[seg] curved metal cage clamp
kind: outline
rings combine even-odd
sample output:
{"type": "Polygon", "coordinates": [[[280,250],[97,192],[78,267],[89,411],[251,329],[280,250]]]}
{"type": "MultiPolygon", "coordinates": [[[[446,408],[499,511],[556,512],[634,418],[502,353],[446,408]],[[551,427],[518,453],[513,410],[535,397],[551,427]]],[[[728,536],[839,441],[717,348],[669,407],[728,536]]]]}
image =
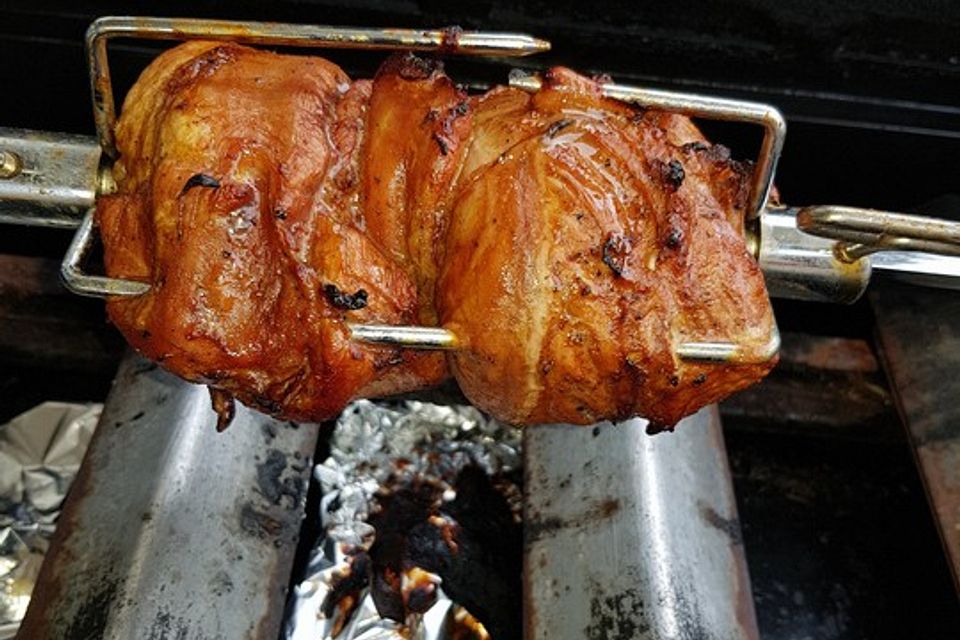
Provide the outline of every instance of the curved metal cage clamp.
{"type": "MultiPolygon", "coordinates": [[[[666,91],[612,83],[602,83],[601,88],[604,96],[617,100],[649,108],[674,112],[693,117],[715,120],[755,124],[763,127],[764,135],[756,162],[746,219],[754,219],[760,216],[769,198],[777,165],[782,151],[786,135],[786,121],[778,109],[771,105],[747,101],[727,99],[688,93],[666,91]]],[[[542,81],[538,76],[519,69],[513,69],[509,77],[510,86],[533,92],[541,87],[542,81]]]]}
{"type": "Polygon", "coordinates": [[[495,32],[463,31],[455,27],[431,30],[355,28],[296,24],[197,19],[180,19],[145,17],[102,17],[93,22],[86,32],[86,53],[88,61],[95,122],[100,146],[109,157],[116,158],[114,131],[116,113],[106,43],[115,37],[180,41],[197,39],[234,42],[245,44],[340,49],[438,51],[453,54],[492,57],[519,57],[550,50],[550,42],[524,34],[495,32]]]}
{"type": "MultiPolygon", "coordinates": [[[[87,31],[86,42],[95,121],[100,146],[108,157],[116,158],[114,131],[116,113],[107,53],[107,40],[119,37],[165,40],[207,39],[252,44],[330,48],[432,50],[475,56],[523,56],[548,50],[550,42],[522,34],[475,32],[452,30],[355,29],[286,24],[153,18],[109,17],[96,20],[87,31]]],[[[756,217],[767,200],[785,135],[785,123],[778,110],[767,105],[609,84],[604,86],[604,94],[612,98],[701,117],[761,124],[765,129],[748,212],[749,217],[756,217]]],[[[86,274],[81,266],[93,242],[95,224],[92,209],[85,216],[64,259],[60,273],[66,288],[77,294],[97,297],[142,295],[150,289],[147,283],[86,274]]],[[[362,342],[393,345],[407,348],[452,350],[461,347],[457,336],[444,328],[349,324],[352,338],[362,342]]],[[[678,344],[676,355],[680,360],[709,363],[760,364],[769,362],[779,351],[780,335],[774,323],[768,341],[755,350],[730,342],[691,341],[678,344]]],[[[519,78],[512,72],[509,84],[529,90],[537,90],[540,81],[534,77],[519,78]]]]}
{"type": "Polygon", "coordinates": [[[837,241],[834,252],[838,259],[847,263],[852,263],[870,254],[886,251],[916,251],[951,256],[960,256],[960,223],[941,219],[875,210],[830,205],[804,207],[797,213],[797,226],[803,232],[837,241]]]}
{"type": "Polygon", "coordinates": [[[94,217],[94,209],[90,208],[84,216],[67,250],[61,265],[61,279],[67,290],[82,296],[97,297],[119,296],[124,297],[139,296],[151,289],[149,283],[88,274],[83,271],[83,261],[88,255],[93,242],[95,222],[94,217]]]}

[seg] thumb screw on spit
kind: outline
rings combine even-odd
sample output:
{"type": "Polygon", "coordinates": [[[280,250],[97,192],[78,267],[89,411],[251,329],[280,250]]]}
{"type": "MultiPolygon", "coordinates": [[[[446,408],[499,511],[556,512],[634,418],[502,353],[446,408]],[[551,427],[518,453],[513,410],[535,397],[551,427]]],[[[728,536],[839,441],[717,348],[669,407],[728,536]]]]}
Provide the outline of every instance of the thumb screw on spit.
{"type": "Polygon", "coordinates": [[[4,150],[0,150],[0,179],[9,179],[15,177],[21,173],[22,167],[22,161],[19,155],[11,151],[4,150]]]}

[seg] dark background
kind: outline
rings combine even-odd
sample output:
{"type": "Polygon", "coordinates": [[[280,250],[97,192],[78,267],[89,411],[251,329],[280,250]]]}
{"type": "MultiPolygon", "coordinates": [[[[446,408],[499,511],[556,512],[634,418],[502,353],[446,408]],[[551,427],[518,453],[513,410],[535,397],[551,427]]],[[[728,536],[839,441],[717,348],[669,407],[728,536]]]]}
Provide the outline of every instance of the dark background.
{"type": "MultiPolygon", "coordinates": [[[[505,2],[280,0],[276,2],[59,2],[7,0],[0,5],[0,125],[93,134],[83,37],[87,25],[99,15],[198,16],[361,26],[438,27],[455,24],[467,28],[524,31],[553,41],[551,53],[514,62],[523,66],[569,65],[585,72],[607,72],[619,81],[765,101],[776,105],[788,116],[789,132],[776,183],[789,204],[848,204],[960,217],[955,197],[960,179],[960,2],[879,0],[783,2],[766,0],[684,2],[568,1],[505,2]]],[[[749,411],[725,411],[725,425],[762,632],[765,640],[960,638],[960,613],[914,466],[893,407],[883,402],[864,429],[837,429],[827,416],[816,428],[804,421],[750,418],[749,411]]],[[[0,307],[34,313],[36,331],[83,337],[83,343],[47,341],[47,350],[34,348],[27,320],[22,340],[0,344],[0,421],[42,399],[103,400],[123,344],[103,322],[102,303],[61,296],[48,282],[42,296],[0,307]]],[[[873,344],[873,314],[866,303],[845,307],[776,301],[777,319],[785,333],[839,336],[873,344]]],[[[0,226],[0,254],[60,259],[69,239],[69,233],[0,226]]],[[[153,44],[123,41],[111,45],[111,60],[120,95],[157,50],[153,44]]],[[[759,135],[743,126],[707,126],[708,132],[743,158],[754,154],[759,135]]],[[[451,60],[450,73],[460,81],[504,81],[505,65],[451,60]]],[[[351,73],[369,75],[383,55],[329,53],[351,73]]],[[[778,388],[788,394],[792,384],[829,387],[844,381],[803,370],[778,388]]],[[[883,390],[883,375],[872,375],[868,383],[883,390]]]]}
{"type": "MultiPolygon", "coordinates": [[[[605,71],[618,79],[768,101],[780,107],[789,118],[790,130],[778,182],[788,201],[799,204],[821,201],[901,209],[932,199],[957,180],[960,139],[960,3],[948,1],[877,0],[782,2],[771,0],[676,2],[542,0],[524,3],[495,0],[467,3],[433,0],[222,2],[68,2],[6,0],[0,8],[0,86],[4,87],[3,124],[90,133],[91,126],[81,34],[97,15],[199,16],[348,25],[432,27],[457,24],[467,28],[524,31],[552,40],[553,52],[523,64],[563,63],[585,71],[605,71]]],[[[142,60],[117,57],[118,76],[127,78],[142,60]]]]}

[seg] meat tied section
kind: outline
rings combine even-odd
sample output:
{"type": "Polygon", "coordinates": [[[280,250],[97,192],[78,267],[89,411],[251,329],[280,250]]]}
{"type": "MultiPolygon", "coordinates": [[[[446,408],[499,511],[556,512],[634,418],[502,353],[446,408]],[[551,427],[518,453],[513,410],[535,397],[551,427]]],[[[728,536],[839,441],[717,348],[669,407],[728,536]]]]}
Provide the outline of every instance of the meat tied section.
{"type": "Polygon", "coordinates": [[[597,83],[565,69],[552,69],[535,95],[503,87],[481,96],[466,96],[437,64],[408,55],[390,57],[372,81],[354,81],[322,58],[284,56],[231,44],[191,42],[167,51],[149,66],[127,96],[118,126],[117,192],[98,200],[107,274],[151,283],[143,297],[108,301],[109,316],[135,348],[175,373],[275,415],[298,420],[331,419],[353,398],[397,394],[436,385],[452,372],[468,399],[500,419],[519,424],[550,422],[588,423],[639,415],[665,426],[760,379],[774,365],[686,364],[675,355],[680,342],[710,339],[756,346],[766,341],[774,322],[761,274],[742,237],[750,173],[720,146],[710,145],[687,117],[635,109],[601,97],[597,83]],[[448,355],[360,343],[349,338],[347,323],[444,326],[458,335],[462,348],[448,355]]]}
{"type": "Polygon", "coordinates": [[[418,322],[417,286],[406,270],[365,233],[361,197],[361,156],[372,83],[351,81],[340,69],[323,59],[280,56],[232,45],[189,43],[167,52],[150,65],[128,95],[118,127],[117,194],[100,199],[98,210],[108,274],[150,281],[151,293],[135,299],[109,301],[109,315],[135,348],[186,379],[211,385],[269,413],[304,420],[333,417],[354,397],[412,390],[438,382],[447,376],[441,356],[352,343],[343,320],[407,325],[418,322]]]}

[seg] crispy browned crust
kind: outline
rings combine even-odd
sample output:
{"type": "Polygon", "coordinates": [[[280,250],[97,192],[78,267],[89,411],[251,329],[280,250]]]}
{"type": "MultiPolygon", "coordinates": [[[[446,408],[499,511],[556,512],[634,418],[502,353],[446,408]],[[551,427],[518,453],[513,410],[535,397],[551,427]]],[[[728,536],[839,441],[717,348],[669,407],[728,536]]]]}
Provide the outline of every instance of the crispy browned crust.
{"type": "Polygon", "coordinates": [[[600,97],[596,83],[562,68],[551,71],[535,96],[506,88],[468,99],[435,64],[409,56],[393,56],[371,82],[353,81],[325,59],[276,55],[235,45],[193,42],[170,50],[149,66],[127,97],[117,130],[119,190],[97,204],[108,274],[151,282],[151,292],[141,298],[109,301],[109,315],[134,347],[188,380],[206,383],[266,412],[290,418],[317,420],[334,417],[352,398],[405,392],[437,383],[448,375],[444,356],[357,344],[349,340],[345,323],[444,324],[464,340],[465,348],[448,359],[463,390],[478,407],[512,423],[588,423],[640,414],[665,425],[760,379],[772,366],[685,365],[673,356],[680,341],[719,340],[759,345],[774,323],[760,271],[745,247],[742,231],[748,172],[721,147],[709,145],[687,117],[638,111],[600,97]]]}
{"type": "Polygon", "coordinates": [[[713,340],[759,345],[766,343],[774,320],[760,270],[746,248],[742,230],[749,175],[723,148],[710,146],[689,119],[669,114],[640,112],[601,97],[595,82],[564,69],[553,69],[541,91],[531,97],[507,88],[479,99],[474,147],[483,158],[467,158],[471,171],[453,208],[439,295],[440,319],[466,341],[467,347],[451,359],[460,386],[474,403],[506,421],[524,424],[555,422],[582,424],[641,415],[660,425],[671,426],[681,418],[761,379],[774,364],[739,366],[686,364],[674,356],[679,342],[713,340]]]}

